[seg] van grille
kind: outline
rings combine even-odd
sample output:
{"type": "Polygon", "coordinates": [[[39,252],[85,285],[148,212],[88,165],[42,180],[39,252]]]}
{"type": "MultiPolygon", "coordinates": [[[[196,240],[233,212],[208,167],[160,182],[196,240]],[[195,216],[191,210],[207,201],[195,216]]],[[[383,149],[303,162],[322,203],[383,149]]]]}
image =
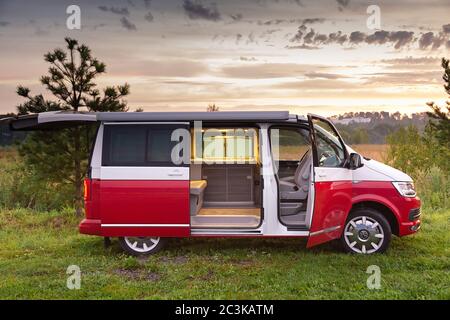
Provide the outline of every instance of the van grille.
{"type": "Polygon", "coordinates": [[[409,213],[409,219],[410,221],[414,221],[418,219],[419,219],[420,215],[421,215],[421,211],[420,208],[414,208],[416,209],[411,209],[409,213]]]}

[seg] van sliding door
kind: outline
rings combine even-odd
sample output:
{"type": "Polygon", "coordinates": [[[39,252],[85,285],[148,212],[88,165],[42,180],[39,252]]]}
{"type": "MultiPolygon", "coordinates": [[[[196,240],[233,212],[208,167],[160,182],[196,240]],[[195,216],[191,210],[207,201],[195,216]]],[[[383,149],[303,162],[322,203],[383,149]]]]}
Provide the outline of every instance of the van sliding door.
{"type": "Polygon", "coordinates": [[[100,204],[102,234],[106,236],[166,236],[181,237],[190,235],[189,190],[189,172],[190,150],[189,123],[104,123],[103,128],[103,141],[101,161],[101,166],[97,173],[99,182],[100,204]]]}

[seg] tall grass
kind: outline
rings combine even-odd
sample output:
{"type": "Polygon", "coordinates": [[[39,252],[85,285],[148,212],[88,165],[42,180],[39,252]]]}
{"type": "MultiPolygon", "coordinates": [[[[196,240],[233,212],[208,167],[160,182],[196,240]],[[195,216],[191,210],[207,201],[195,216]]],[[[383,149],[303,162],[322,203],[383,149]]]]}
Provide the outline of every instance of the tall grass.
{"type": "Polygon", "coordinates": [[[48,181],[37,173],[23,165],[19,156],[14,148],[0,148],[0,207],[7,208],[29,208],[39,210],[43,210],[60,209],[73,204],[73,196],[69,185],[55,184],[48,181]]]}
{"type": "Polygon", "coordinates": [[[415,184],[418,194],[422,201],[422,206],[433,210],[441,208],[450,208],[450,178],[448,173],[443,171],[442,169],[436,166],[432,166],[428,171],[422,171],[414,174],[414,178],[415,184]]]}

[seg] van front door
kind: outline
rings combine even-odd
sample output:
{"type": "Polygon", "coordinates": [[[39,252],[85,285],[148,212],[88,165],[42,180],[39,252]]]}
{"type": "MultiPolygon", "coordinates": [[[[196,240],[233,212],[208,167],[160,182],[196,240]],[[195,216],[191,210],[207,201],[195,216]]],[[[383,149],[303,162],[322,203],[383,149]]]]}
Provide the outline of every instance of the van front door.
{"type": "Polygon", "coordinates": [[[314,204],[314,208],[307,247],[311,247],[340,237],[346,218],[352,204],[352,170],[347,168],[348,154],[347,150],[343,141],[336,129],[331,122],[321,117],[313,115],[308,115],[313,154],[314,176],[314,187],[315,193],[314,204]]]}
{"type": "Polygon", "coordinates": [[[101,128],[103,132],[101,163],[99,170],[92,165],[92,179],[99,179],[99,207],[101,215],[101,223],[102,235],[109,236],[158,236],[181,237],[190,235],[189,190],[189,170],[190,150],[189,123],[141,123],[105,123],[101,128]]]}

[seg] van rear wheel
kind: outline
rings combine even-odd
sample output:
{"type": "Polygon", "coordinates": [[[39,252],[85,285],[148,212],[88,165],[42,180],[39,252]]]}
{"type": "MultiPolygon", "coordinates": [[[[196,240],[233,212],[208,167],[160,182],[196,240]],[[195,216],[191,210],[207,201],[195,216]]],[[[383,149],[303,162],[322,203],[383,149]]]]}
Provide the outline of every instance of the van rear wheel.
{"type": "Polygon", "coordinates": [[[352,253],[363,254],[381,253],[386,251],[390,242],[392,233],[389,222],[387,220],[382,214],[375,210],[371,209],[358,209],[349,214],[340,241],[345,251],[352,253]]]}
{"type": "Polygon", "coordinates": [[[166,239],[159,237],[122,237],[118,239],[123,250],[132,255],[136,256],[140,256],[153,254],[159,251],[164,247],[166,239]]]}

